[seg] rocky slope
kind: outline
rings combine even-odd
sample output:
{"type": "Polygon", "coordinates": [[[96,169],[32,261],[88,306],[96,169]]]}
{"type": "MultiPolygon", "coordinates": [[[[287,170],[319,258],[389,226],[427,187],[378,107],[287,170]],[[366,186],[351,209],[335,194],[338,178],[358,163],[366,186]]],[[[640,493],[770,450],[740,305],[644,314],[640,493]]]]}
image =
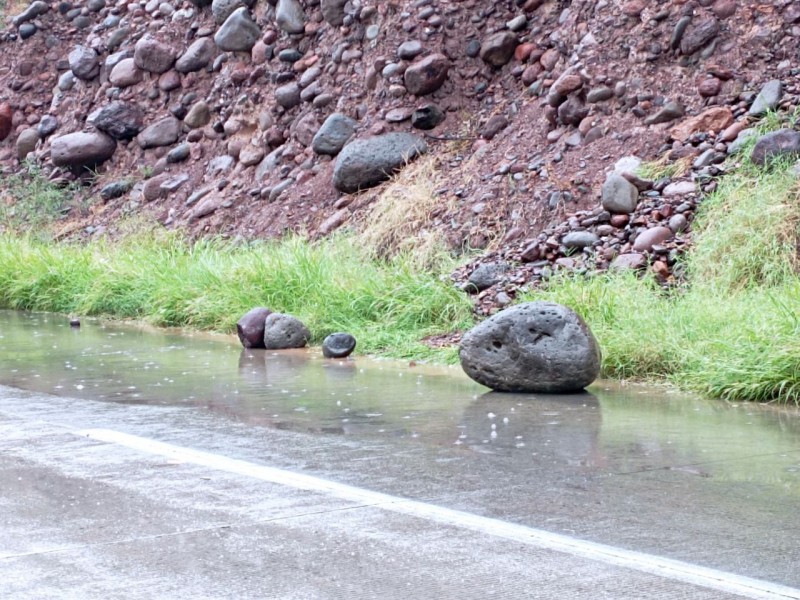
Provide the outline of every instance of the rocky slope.
{"type": "Polygon", "coordinates": [[[799,91],[800,7],[790,0],[748,2],[741,0],[524,0],[491,2],[475,0],[204,0],[185,2],[86,0],[51,2],[37,0],[9,14],[0,41],[0,158],[5,173],[25,169],[24,160],[39,163],[45,176],[60,183],[80,179],[91,209],[70,215],[64,234],[91,235],[111,231],[124,216],[149,213],[168,227],[184,227],[195,233],[267,238],[296,230],[319,236],[366,217],[380,188],[365,191],[422,153],[436,160],[434,189],[442,204],[430,213],[428,226],[441,232],[452,248],[490,248],[488,257],[457,275],[481,293],[485,311],[508,302],[519,287],[561,268],[649,267],[667,283],[700,194],[712,188],[721,163],[742,130],[768,108],[794,106],[799,91]],[[650,178],[633,174],[638,160],[663,158],[664,169],[650,178]]]}

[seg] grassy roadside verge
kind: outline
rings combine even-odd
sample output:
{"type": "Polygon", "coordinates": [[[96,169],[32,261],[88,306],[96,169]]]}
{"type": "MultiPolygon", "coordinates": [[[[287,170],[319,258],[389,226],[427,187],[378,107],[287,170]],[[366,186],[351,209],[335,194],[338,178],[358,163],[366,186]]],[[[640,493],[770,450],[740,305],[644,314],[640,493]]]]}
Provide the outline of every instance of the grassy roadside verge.
{"type": "Polygon", "coordinates": [[[410,258],[402,256],[386,261],[372,259],[344,238],[334,238],[313,246],[295,237],[278,242],[237,245],[220,241],[203,241],[191,244],[171,234],[136,235],[118,243],[98,242],[86,245],[56,244],[10,234],[0,235],[0,307],[145,320],[153,324],[232,332],[239,316],[256,305],[297,316],[309,326],[317,343],[333,331],[348,331],[358,338],[360,352],[378,352],[397,357],[425,358],[453,362],[455,350],[434,350],[419,342],[423,337],[469,327],[472,322],[470,301],[444,277],[416,270],[410,258]]]}
{"type": "Polygon", "coordinates": [[[718,190],[705,200],[694,226],[694,248],[686,260],[689,284],[685,289],[664,292],[649,279],[627,274],[605,274],[589,278],[566,278],[551,282],[547,287],[529,295],[527,299],[545,299],[569,305],[587,319],[604,352],[603,368],[605,375],[616,378],[664,380],[706,395],[733,401],[800,403],[800,277],[798,273],[800,229],[800,187],[788,161],[762,171],[746,163],[722,180],[718,190]]]}
{"type": "MultiPolygon", "coordinates": [[[[469,299],[452,285],[447,275],[453,265],[428,253],[424,262],[408,252],[392,259],[377,259],[362,238],[338,236],[313,245],[298,239],[237,245],[222,241],[202,241],[191,245],[174,234],[151,231],[115,243],[99,241],[86,245],[58,244],[11,233],[0,234],[0,307],[138,319],[163,325],[233,332],[237,317],[256,305],[296,315],[309,325],[317,343],[332,331],[347,330],[359,338],[359,351],[399,357],[455,362],[456,349],[434,350],[419,341],[426,336],[467,329],[473,324],[469,299]]],[[[545,299],[571,306],[586,319],[603,348],[603,375],[609,378],[666,381],[708,396],[737,401],[800,403],[800,187],[791,162],[773,164],[769,169],[757,169],[744,159],[703,204],[694,225],[694,248],[686,260],[687,286],[666,292],[648,278],[629,273],[553,278],[546,287],[531,292],[522,300],[545,299]]]]}

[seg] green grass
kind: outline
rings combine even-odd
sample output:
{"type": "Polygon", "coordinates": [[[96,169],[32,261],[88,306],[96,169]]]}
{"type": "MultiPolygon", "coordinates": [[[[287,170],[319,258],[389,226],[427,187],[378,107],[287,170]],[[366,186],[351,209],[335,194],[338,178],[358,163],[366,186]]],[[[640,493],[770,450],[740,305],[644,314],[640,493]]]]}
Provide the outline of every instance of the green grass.
{"type": "Polygon", "coordinates": [[[73,189],[66,190],[60,189],[44,178],[35,165],[29,165],[26,172],[9,176],[4,179],[0,199],[0,222],[7,228],[18,230],[23,229],[41,232],[68,212],[73,204],[72,199],[77,197],[73,189]]]}
{"type": "Polygon", "coordinates": [[[694,248],[686,259],[690,285],[667,293],[648,278],[643,279],[629,273],[605,274],[589,278],[563,278],[527,295],[526,299],[545,299],[566,304],[581,314],[589,324],[603,349],[603,371],[608,377],[665,380],[707,395],[734,401],[746,400],[800,404],[800,277],[798,273],[798,242],[800,238],[800,186],[789,172],[790,162],[776,162],[767,169],[757,169],[747,161],[722,180],[719,189],[704,201],[694,225],[694,248]]]}
{"type": "Polygon", "coordinates": [[[252,307],[263,306],[297,316],[309,326],[317,343],[333,331],[348,331],[358,338],[360,352],[377,352],[400,357],[429,358],[452,362],[456,352],[430,349],[419,341],[425,336],[470,327],[471,305],[443,274],[420,272],[411,267],[412,261],[403,255],[391,260],[374,260],[343,238],[335,238],[313,245],[294,237],[278,242],[237,245],[213,239],[192,244],[173,234],[141,234],[116,243],[97,242],[86,245],[53,244],[8,234],[0,236],[0,307],[145,320],[156,325],[233,332],[238,318],[252,307]]]}

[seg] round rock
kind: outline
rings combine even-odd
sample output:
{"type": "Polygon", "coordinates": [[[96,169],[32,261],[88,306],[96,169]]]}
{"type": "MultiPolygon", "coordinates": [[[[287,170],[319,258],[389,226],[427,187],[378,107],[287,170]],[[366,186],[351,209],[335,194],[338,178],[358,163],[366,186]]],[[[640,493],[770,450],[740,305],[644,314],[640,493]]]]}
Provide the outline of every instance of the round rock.
{"type": "Polygon", "coordinates": [[[430,94],[438,90],[443,85],[447,78],[448,71],[450,67],[450,60],[445,56],[441,54],[433,54],[413,64],[407,69],[404,75],[404,80],[405,86],[409,93],[418,96],[430,94]]]}
{"type": "Polygon", "coordinates": [[[249,311],[238,320],[237,325],[237,334],[240,341],[245,348],[264,348],[264,340],[265,322],[267,317],[272,314],[272,311],[264,307],[258,307],[249,311]]]}
{"type": "Polygon", "coordinates": [[[593,382],[600,373],[601,355],[597,342],[586,324],[574,311],[562,305],[541,301],[522,304],[507,309],[488,319],[465,334],[459,352],[461,365],[468,376],[479,383],[497,391],[533,393],[566,393],[581,390],[593,382]]]}
{"type": "Polygon", "coordinates": [[[635,210],[638,203],[639,193],[637,188],[624,177],[617,173],[613,173],[605,181],[602,188],[602,205],[604,209],[612,213],[619,214],[630,214],[635,210]]]}
{"type": "Polygon", "coordinates": [[[341,332],[332,334],[326,337],[322,345],[323,355],[327,358],[344,358],[350,355],[354,350],[356,346],[356,338],[350,334],[341,332]]]}
{"type": "Polygon", "coordinates": [[[264,325],[264,348],[273,350],[282,349],[300,348],[305,347],[311,336],[307,327],[299,320],[293,316],[279,313],[273,313],[267,316],[264,325]]]}
{"type": "Polygon", "coordinates": [[[346,193],[352,193],[375,186],[388,179],[410,161],[427,151],[427,146],[423,139],[413,134],[394,132],[352,142],[345,146],[339,155],[334,170],[333,183],[337,190],[346,193]]]}
{"type": "Polygon", "coordinates": [[[51,144],[51,159],[54,165],[73,168],[97,166],[112,157],[116,148],[116,141],[111,137],[101,132],[77,132],[54,138],[51,144]]]}

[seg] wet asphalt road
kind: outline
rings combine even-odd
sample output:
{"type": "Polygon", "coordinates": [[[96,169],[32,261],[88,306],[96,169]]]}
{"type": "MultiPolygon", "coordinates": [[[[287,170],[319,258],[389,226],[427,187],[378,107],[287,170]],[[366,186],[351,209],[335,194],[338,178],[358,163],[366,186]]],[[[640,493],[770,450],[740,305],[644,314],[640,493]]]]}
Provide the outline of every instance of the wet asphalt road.
{"type": "Polygon", "coordinates": [[[462,472],[469,465],[428,448],[352,440],[249,427],[188,408],[119,405],[40,395],[1,388],[0,405],[0,598],[487,598],[800,598],[800,592],[767,582],[782,579],[791,586],[796,578],[797,543],[787,545],[771,530],[751,540],[758,522],[732,522],[715,536],[706,536],[718,523],[741,516],[734,513],[706,523],[707,507],[697,506],[697,516],[681,514],[698,491],[684,480],[707,484],[709,479],[674,471],[627,476],[596,489],[595,484],[533,471],[519,474],[515,485],[502,490],[479,460],[472,475],[462,472]],[[577,542],[575,548],[548,549],[549,540],[535,538],[537,524],[577,542]],[[734,574],[764,579],[754,582],[723,573],[695,574],[688,563],[699,563],[734,574]],[[666,520],[642,524],[635,513],[642,502],[661,502],[664,512],[642,506],[641,514],[666,520]],[[684,560],[675,571],[659,571],[658,555],[684,560]],[[580,546],[585,538],[607,544],[599,550],[580,546]],[[394,506],[402,497],[417,500],[410,509],[394,506]],[[311,476],[310,482],[291,480],[292,472],[311,476]],[[764,546],[774,548],[770,556],[753,557],[764,546]],[[604,555],[606,547],[624,550],[620,556],[604,555]],[[631,550],[648,551],[648,556],[626,555],[631,550]],[[612,498],[618,507],[603,511],[612,498]],[[738,539],[722,544],[722,535],[738,539]],[[261,467],[278,467],[265,475],[261,467]],[[154,438],[169,446],[151,445],[154,438]],[[369,495],[377,490],[392,496],[369,495]]]}

